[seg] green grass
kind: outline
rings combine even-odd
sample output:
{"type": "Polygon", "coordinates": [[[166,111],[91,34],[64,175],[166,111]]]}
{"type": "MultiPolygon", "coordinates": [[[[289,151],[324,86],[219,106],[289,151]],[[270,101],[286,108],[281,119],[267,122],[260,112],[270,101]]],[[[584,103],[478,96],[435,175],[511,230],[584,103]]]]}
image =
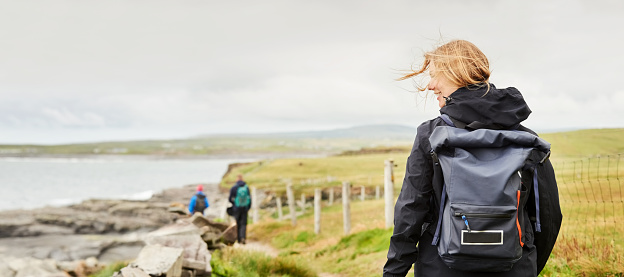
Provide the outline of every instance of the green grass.
{"type": "Polygon", "coordinates": [[[289,276],[296,277],[313,277],[317,276],[316,272],[306,265],[307,263],[292,257],[285,257],[281,256],[273,258],[259,252],[248,251],[243,249],[230,247],[215,251],[212,256],[211,263],[213,269],[212,276],[235,277],[265,277],[280,276],[285,277],[289,276]]]}
{"type": "MultiPolygon", "coordinates": [[[[551,160],[556,171],[564,220],[560,236],[549,261],[541,276],[624,276],[624,227],[620,221],[624,218],[624,183],[624,162],[619,154],[624,152],[624,129],[599,129],[559,133],[545,134],[541,136],[553,144],[551,160]]],[[[351,201],[352,231],[348,236],[343,233],[341,203],[337,195],[334,206],[323,206],[321,229],[321,234],[313,234],[313,220],[311,208],[297,220],[297,225],[293,227],[286,212],[284,221],[276,221],[272,214],[265,214],[261,222],[250,225],[250,238],[273,245],[284,256],[300,257],[311,261],[311,266],[322,272],[337,274],[341,276],[379,276],[385,261],[392,229],[384,229],[384,200],[351,201]]],[[[342,181],[350,181],[355,189],[360,186],[383,186],[383,161],[391,158],[399,165],[394,168],[396,198],[400,190],[405,164],[409,151],[401,152],[319,158],[270,160],[246,165],[234,170],[229,176],[225,176],[223,184],[229,186],[237,173],[243,174],[250,185],[268,189],[279,195],[283,195],[286,182],[293,182],[297,200],[302,192],[311,195],[313,189],[319,187],[326,189],[332,186],[338,193],[342,181]]]]}
{"type": "Polygon", "coordinates": [[[322,256],[328,254],[347,251],[350,255],[351,260],[361,255],[378,252],[387,251],[390,245],[389,237],[392,235],[392,229],[386,229],[374,228],[376,229],[367,230],[343,237],[337,244],[326,248],[316,253],[316,257],[322,256]]]}
{"type": "Polygon", "coordinates": [[[327,207],[327,202],[323,202],[321,229],[320,234],[315,234],[313,230],[313,212],[310,208],[304,215],[297,218],[297,225],[293,227],[288,219],[278,222],[267,213],[260,223],[249,225],[248,234],[249,240],[257,240],[271,245],[280,251],[280,256],[296,257],[310,262],[310,266],[318,271],[343,276],[379,276],[384,263],[392,230],[383,228],[385,223],[383,212],[384,200],[369,200],[367,201],[352,201],[351,206],[352,227],[350,235],[344,235],[342,216],[342,204],[338,203],[327,207]]]}
{"type": "Polygon", "coordinates": [[[620,153],[624,153],[624,129],[591,129],[566,132],[539,134],[540,136],[552,144],[552,157],[560,161],[565,160],[573,160],[604,155],[620,153]]]}
{"type": "MultiPolygon", "coordinates": [[[[296,195],[304,192],[311,193],[316,187],[333,187],[340,186],[343,181],[348,181],[354,186],[370,186],[383,185],[384,161],[388,159],[393,159],[395,163],[394,176],[403,176],[405,168],[405,163],[410,150],[401,153],[399,152],[378,154],[341,156],[333,156],[321,158],[311,158],[289,159],[270,160],[252,163],[235,168],[222,179],[221,186],[230,187],[236,180],[236,175],[241,174],[245,177],[245,181],[251,185],[260,188],[268,188],[283,195],[287,183],[293,183],[296,195]]],[[[395,183],[399,183],[396,179],[395,183]]]]}

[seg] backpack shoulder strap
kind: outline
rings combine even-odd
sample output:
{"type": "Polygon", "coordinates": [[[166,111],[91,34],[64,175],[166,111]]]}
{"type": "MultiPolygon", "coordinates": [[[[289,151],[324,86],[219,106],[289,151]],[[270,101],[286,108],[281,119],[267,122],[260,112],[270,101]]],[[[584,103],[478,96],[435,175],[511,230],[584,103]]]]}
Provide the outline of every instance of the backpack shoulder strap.
{"type": "Polygon", "coordinates": [[[543,158],[539,162],[529,163],[525,164],[523,170],[531,170],[533,173],[533,189],[535,205],[536,212],[535,229],[536,232],[541,232],[540,208],[539,190],[538,177],[538,170],[537,166],[542,164],[550,157],[551,151],[550,153],[550,149],[543,158]]]}
{"type": "Polygon", "coordinates": [[[448,125],[454,127],[456,127],[454,123],[451,119],[447,114],[441,114],[439,117],[448,125]]]}
{"type": "Polygon", "coordinates": [[[431,245],[437,245],[439,241],[441,225],[442,221],[442,217],[444,210],[446,199],[446,185],[444,182],[442,190],[441,201],[438,216],[437,224],[433,239],[431,245]]]}
{"type": "Polygon", "coordinates": [[[469,126],[463,122],[460,121],[453,118],[446,114],[441,114],[439,117],[448,125],[452,127],[460,128],[461,129],[465,129],[469,126]]]}

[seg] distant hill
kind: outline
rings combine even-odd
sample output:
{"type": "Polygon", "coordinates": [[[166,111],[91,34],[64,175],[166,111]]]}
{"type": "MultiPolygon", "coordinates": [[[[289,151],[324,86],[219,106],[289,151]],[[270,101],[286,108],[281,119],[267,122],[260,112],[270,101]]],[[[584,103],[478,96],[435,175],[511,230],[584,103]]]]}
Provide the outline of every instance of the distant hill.
{"type": "Polygon", "coordinates": [[[370,139],[374,138],[379,139],[406,139],[410,140],[414,138],[416,132],[415,128],[402,125],[384,124],[380,124],[376,125],[366,125],[347,128],[343,128],[328,130],[293,132],[283,132],[260,134],[228,134],[210,135],[200,136],[204,138],[217,137],[242,137],[249,138],[253,137],[262,138],[337,138],[370,139]]]}
{"type": "Polygon", "coordinates": [[[186,139],[162,140],[124,141],[55,145],[0,145],[0,156],[29,156],[52,155],[142,155],[187,156],[199,156],[197,155],[232,157],[263,157],[335,154],[345,151],[351,151],[363,148],[387,147],[411,145],[415,134],[415,128],[399,125],[367,125],[348,128],[318,131],[270,133],[264,134],[225,134],[202,136],[186,139]]]}
{"type": "MultiPolygon", "coordinates": [[[[58,155],[154,155],[164,157],[193,157],[256,158],[261,159],[283,157],[331,155],[342,153],[372,153],[410,148],[416,134],[416,128],[399,125],[366,125],[356,127],[318,131],[257,134],[227,134],[204,136],[185,139],[106,142],[60,145],[0,145],[0,156],[11,157],[58,155]]],[[[551,143],[553,156],[575,158],[591,156],[624,153],[624,129],[590,129],[564,132],[539,134],[551,143]]]]}

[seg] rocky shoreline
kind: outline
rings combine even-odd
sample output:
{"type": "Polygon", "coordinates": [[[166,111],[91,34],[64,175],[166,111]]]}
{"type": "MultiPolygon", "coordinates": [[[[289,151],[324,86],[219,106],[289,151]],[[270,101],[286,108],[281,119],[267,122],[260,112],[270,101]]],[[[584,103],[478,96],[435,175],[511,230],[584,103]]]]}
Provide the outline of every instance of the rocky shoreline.
{"type": "MultiPolygon", "coordinates": [[[[190,216],[186,212],[186,206],[190,198],[195,191],[196,185],[189,185],[178,188],[168,189],[154,195],[147,201],[125,200],[88,200],[79,204],[62,207],[48,207],[29,210],[14,210],[0,212],[0,272],[5,276],[30,276],[19,273],[14,267],[51,267],[50,263],[55,262],[58,268],[89,264],[96,267],[116,261],[134,260],[145,245],[145,239],[148,234],[164,226],[173,224],[190,216]],[[5,273],[13,271],[13,275],[5,273]]],[[[206,211],[206,219],[214,219],[223,217],[227,201],[227,192],[220,189],[217,184],[204,184],[204,191],[208,197],[210,206],[206,211]]],[[[51,274],[45,276],[68,276],[51,274]]]]}

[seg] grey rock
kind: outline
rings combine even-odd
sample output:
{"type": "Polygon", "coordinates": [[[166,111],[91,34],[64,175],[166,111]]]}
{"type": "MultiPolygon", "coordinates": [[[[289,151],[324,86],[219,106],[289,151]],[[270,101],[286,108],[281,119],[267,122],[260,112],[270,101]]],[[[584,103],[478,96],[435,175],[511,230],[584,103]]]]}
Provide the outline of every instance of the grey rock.
{"type": "Polygon", "coordinates": [[[200,232],[202,235],[205,234],[209,233],[218,234],[222,233],[226,228],[222,230],[213,226],[205,226],[200,228],[200,232]]]}
{"type": "Polygon", "coordinates": [[[8,260],[8,265],[11,271],[15,272],[15,277],[68,277],[69,275],[62,271],[57,268],[55,261],[49,259],[43,260],[36,259],[28,257],[26,258],[17,258],[8,260]]]}
{"type": "Polygon", "coordinates": [[[207,226],[211,223],[206,218],[199,213],[194,213],[191,218],[191,222],[196,226],[200,228],[206,226],[207,226]]]}
{"type": "Polygon", "coordinates": [[[182,207],[177,206],[173,206],[168,208],[168,212],[173,213],[175,213],[181,215],[189,215],[189,214],[188,210],[182,207]]]}
{"type": "Polygon", "coordinates": [[[183,262],[183,268],[189,268],[191,269],[205,271],[206,267],[206,263],[204,261],[200,261],[189,259],[185,259],[183,262]]]}
{"type": "Polygon", "coordinates": [[[57,268],[63,271],[68,272],[72,272],[74,271],[80,266],[81,262],[82,261],[77,260],[75,261],[63,261],[57,262],[57,268]]]}
{"type": "MultiPolygon", "coordinates": [[[[67,262],[95,257],[101,262],[110,262],[120,260],[129,260],[138,256],[146,244],[143,237],[137,237],[133,240],[117,241],[118,237],[125,233],[145,233],[156,230],[152,235],[157,236],[172,236],[180,239],[184,257],[195,265],[205,263],[205,271],[210,272],[210,255],[207,244],[202,240],[201,235],[210,233],[211,248],[220,247],[221,233],[229,227],[227,224],[217,223],[206,217],[199,219],[204,223],[206,228],[200,230],[197,226],[193,225],[188,217],[183,203],[187,203],[195,191],[196,184],[179,188],[169,189],[155,195],[148,201],[108,200],[95,199],[84,201],[79,204],[63,207],[49,207],[27,210],[0,211],[0,255],[10,254],[20,257],[52,258],[67,267],[78,267],[67,262]],[[177,207],[177,212],[170,212],[170,207],[177,207]],[[214,235],[220,235],[216,240],[214,235]]],[[[227,195],[219,190],[218,184],[204,185],[205,191],[209,198],[211,206],[205,213],[216,212],[220,204],[227,204],[227,195]]],[[[13,271],[8,262],[0,263],[0,275],[13,271]]],[[[170,245],[176,245],[171,238],[155,239],[170,245]]],[[[192,274],[197,274],[200,270],[194,270],[192,274]]],[[[39,272],[38,276],[47,276],[43,273],[39,272]]],[[[19,274],[38,274],[23,272],[19,274]]]]}
{"type": "Polygon", "coordinates": [[[48,254],[50,255],[44,258],[50,258],[57,261],[71,261],[72,259],[68,253],[64,250],[60,248],[55,248],[48,254]]]}
{"type": "Polygon", "coordinates": [[[12,269],[10,267],[6,261],[5,262],[5,257],[0,257],[0,273],[4,274],[1,276],[12,277],[15,275],[15,271],[12,269]]]}
{"type": "Polygon", "coordinates": [[[237,238],[237,229],[236,225],[232,225],[222,233],[221,240],[227,245],[232,245],[236,242],[237,238]]]}
{"type": "Polygon", "coordinates": [[[117,242],[103,249],[98,257],[99,260],[103,263],[110,263],[122,260],[131,260],[136,258],[145,244],[143,241],[134,241],[130,242],[117,242]]]}
{"type": "Polygon", "coordinates": [[[162,228],[147,235],[145,241],[147,245],[160,245],[184,249],[184,259],[194,262],[199,262],[203,263],[203,271],[211,272],[210,262],[211,256],[206,243],[200,236],[201,230],[192,224],[181,222],[180,223],[169,225],[162,228]]]}
{"type": "Polygon", "coordinates": [[[206,242],[207,243],[209,247],[216,244],[218,240],[221,236],[220,233],[216,233],[209,232],[205,233],[201,236],[202,240],[206,242]]]}
{"type": "Polygon", "coordinates": [[[148,274],[157,276],[165,274],[168,277],[178,277],[181,275],[183,260],[183,254],[184,250],[181,248],[174,248],[156,244],[152,245],[146,245],[139,254],[136,260],[132,263],[132,267],[136,267],[148,274]]]}
{"type": "Polygon", "coordinates": [[[28,236],[51,235],[58,235],[56,234],[62,235],[73,234],[74,230],[71,228],[63,226],[51,225],[45,224],[41,224],[33,223],[35,224],[21,226],[16,228],[13,232],[13,236],[19,236],[17,237],[28,236]]]}
{"type": "Polygon", "coordinates": [[[51,258],[50,256],[51,254],[55,249],[54,247],[45,246],[41,247],[35,248],[31,255],[34,258],[38,259],[42,259],[51,258]]]}
{"type": "Polygon", "coordinates": [[[218,230],[221,232],[225,231],[229,226],[228,224],[213,221],[205,217],[198,213],[195,213],[191,218],[191,222],[196,226],[203,229],[205,227],[209,227],[209,228],[218,230]]]}
{"type": "Polygon", "coordinates": [[[82,260],[86,259],[90,257],[96,257],[99,255],[102,248],[102,242],[92,242],[85,244],[81,245],[77,245],[69,247],[68,252],[72,260],[82,260]]]}
{"type": "Polygon", "coordinates": [[[146,210],[149,206],[147,203],[143,202],[130,202],[126,203],[120,203],[112,207],[108,210],[108,213],[114,215],[128,216],[132,216],[136,215],[138,211],[146,210]]]}

